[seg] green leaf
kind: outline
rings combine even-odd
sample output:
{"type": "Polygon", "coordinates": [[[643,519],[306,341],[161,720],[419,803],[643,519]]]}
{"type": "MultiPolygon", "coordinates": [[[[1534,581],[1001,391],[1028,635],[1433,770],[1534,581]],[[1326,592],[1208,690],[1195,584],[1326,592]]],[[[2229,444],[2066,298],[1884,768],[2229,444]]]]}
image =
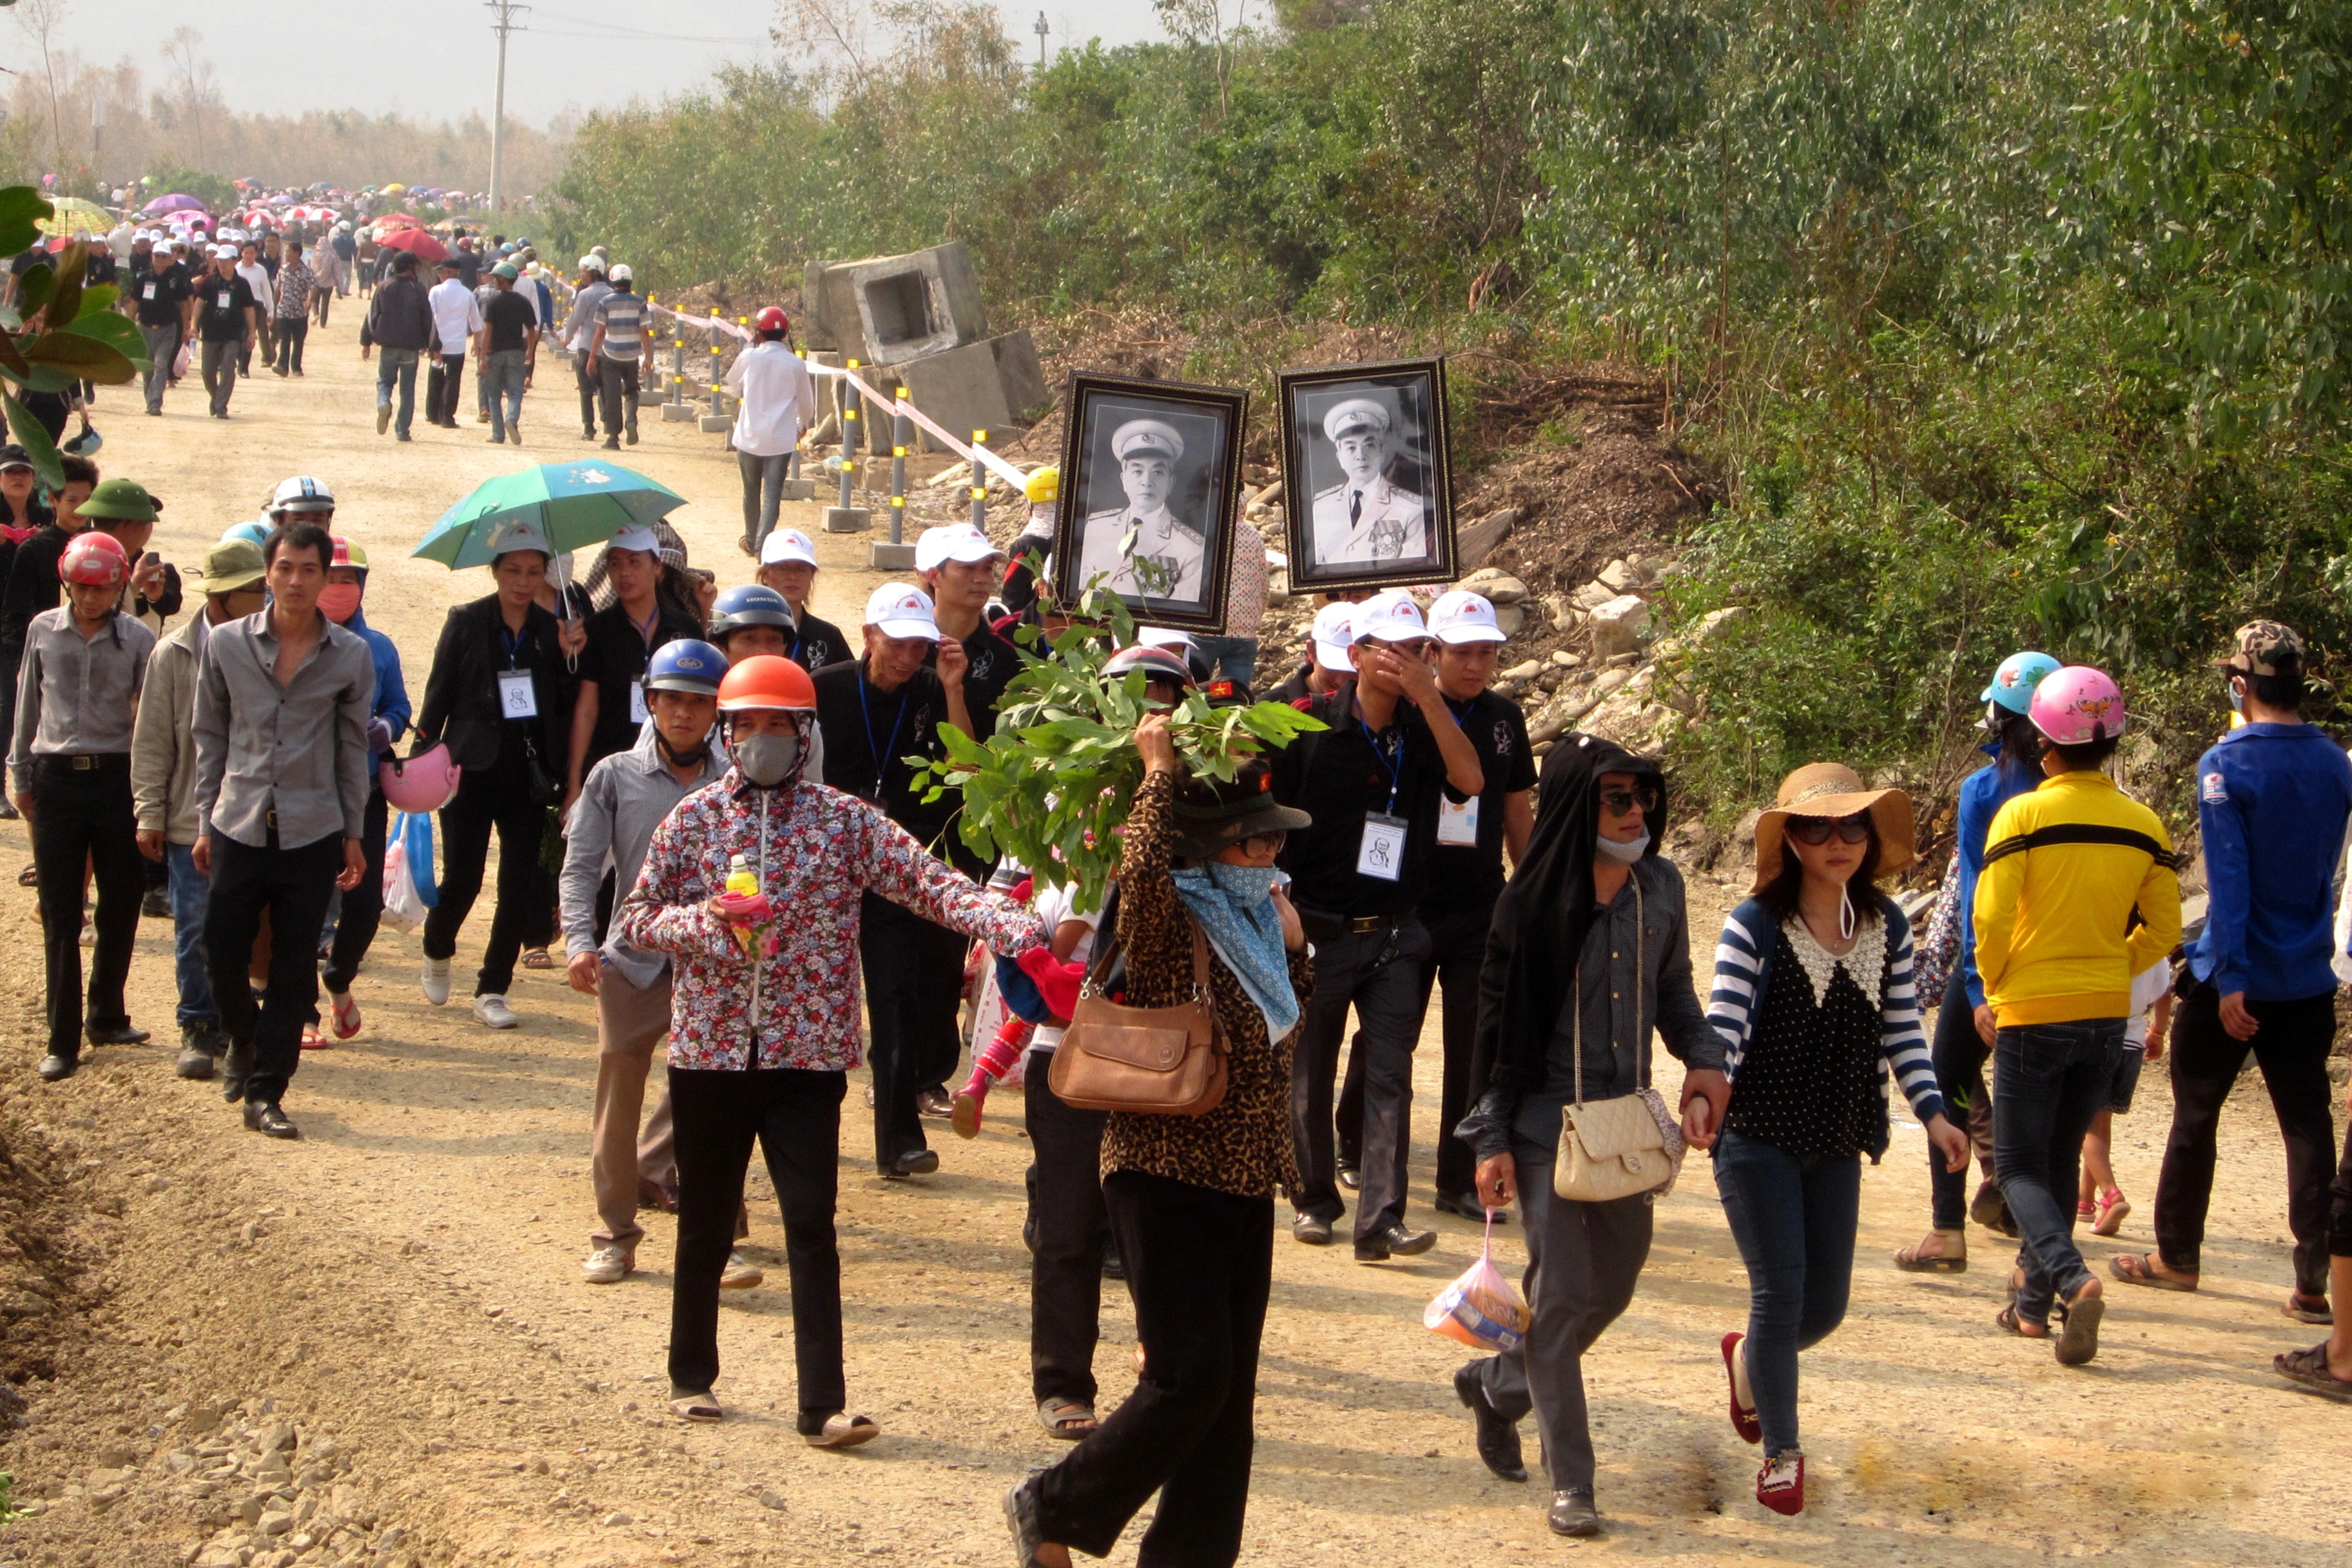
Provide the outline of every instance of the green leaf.
{"type": "Polygon", "coordinates": [[[5,398],[7,423],[17,443],[24,447],[37,474],[53,490],[61,489],[65,482],[59,454],[47,429],[13,395],[5,398]]]}
{"type": "Polygon", "coordinates": [[[68,332],[47,332],[22,346],[25,359],[34,365],[47,364],[78,371],[90,380],[128,381],[131,372],[127,357],[110,345],[93,337],[68,332]],[[121,372],[118,377],[100,372],[118,367],[121,372]]]}
{"type": "Polygon", "coordinates": [[[80,313],[88,252],[86,243],[77,240],[68,246],[58,259],[56,278],[49,301],[47,319],[54,326],[76,320],[80,313]]]}
{"type": "Polygon", "coordinates": [[[57,280],[54,267],[46,261],[28,269],[20,278],[16,305],[25,319],[28,319],[47,305],[52,295],[57,280]]]}
{"type": "Polygon", "coordinates": [[[54,206],[32,186],[20,185],[0,188],[0,255],[13,256],[27,249],[40,237],[36,221],[54,216],[54,206]]]}
{"type": "Polygon", "coordinates": [[[111,283],[87,285],[83,290],[80,306],[74,319],[75,323],[104,315],[116,319],[126,319],[111,309],[120,297],[119,286],[111,283]]]}
{"type": "Polygon", "coordinates": [[[127,318],[110,310],[92,311],[88,308],[88,300],[93,290],[85,292],[85,310],[74,322],[57,330],[95,340],[112,347],[133,363],[143,366],[146,359],[145,342],[137,327],[127,318]]]}

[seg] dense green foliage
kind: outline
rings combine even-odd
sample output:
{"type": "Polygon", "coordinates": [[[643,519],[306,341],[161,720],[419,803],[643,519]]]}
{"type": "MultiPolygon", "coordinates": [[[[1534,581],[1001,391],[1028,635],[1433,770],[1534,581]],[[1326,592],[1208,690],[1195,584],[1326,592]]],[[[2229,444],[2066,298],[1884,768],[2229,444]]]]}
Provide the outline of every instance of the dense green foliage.
{"type": "MultiPolygon", "coordinates": [[[[0,308],[0,398],[5,398],[5,418],[10,437],[23,447],[41,478],[54,488],[64,484],[59,453],[48,432],[19,399],[26,393],[62,394],[82,381],[118,385],[130,382],[147,364],[143,339],[130,319],[110,308],[118,294],[114,284],[83,287],[87,248],[79,239],[25,270],[12,304],[0,308]]],[[[30,186],[0,187],[0,255],[23,253],[39,238],[36,222],[55,215],[51,203],[30,186]]]]}
{"type": "Polygon", "coordinates": [[[1517,361],[1622,354],[1666,375],[1688,440],[1723,465],[1732,499],[1696,529],[1677,614],[1742,602],[1761,612],[1694,655],[1706,706],[1681,742],[1693,784],[1727,810],[1811,756],[1936,767],[1958,755],[1986,672],[2018,645],[2114,665],[2159,749],[2146,776],[2174,768],[2217,727],[2218,687],[2202,667],[2230,625],[2260,612],[2305,630],[2327,674],[2352,643],[2345,409],[2352,357],[2352,0],[1294,0],[1276,33],[1068,52],[1037,72],[1009,61],[992,13],[926,9],[893,51],[808,76],[736,72],[697,99],[593,119],[582,129],[555,221],[568,246],[604,238],[667,282],[788,287],[803,261],[971,239],[996,298],[1041,317],[1139,300],[1173,307],[1196,336],[1192,369],[1236,342],[1280,343],[1302,319],[1401,322],[1456,348],[1498,346],[1517,361]]]}

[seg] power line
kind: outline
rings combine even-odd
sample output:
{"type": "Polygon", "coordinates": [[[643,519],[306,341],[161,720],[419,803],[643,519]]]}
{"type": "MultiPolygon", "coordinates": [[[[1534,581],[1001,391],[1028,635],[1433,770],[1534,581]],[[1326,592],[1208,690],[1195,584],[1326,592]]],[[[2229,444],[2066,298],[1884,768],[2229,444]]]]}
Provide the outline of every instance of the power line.
{"type": "Polygon", "coordinates": [[[493,27],[498,38],[498,52],[493,130],[492,164],[489,193],[492,217],[495,224],[502,195],[502,163],[507,47],[510,31],[524,30],[517,17],[528,14],[532,7],[509,0],[486,0],[494,16],[493,27]]]}

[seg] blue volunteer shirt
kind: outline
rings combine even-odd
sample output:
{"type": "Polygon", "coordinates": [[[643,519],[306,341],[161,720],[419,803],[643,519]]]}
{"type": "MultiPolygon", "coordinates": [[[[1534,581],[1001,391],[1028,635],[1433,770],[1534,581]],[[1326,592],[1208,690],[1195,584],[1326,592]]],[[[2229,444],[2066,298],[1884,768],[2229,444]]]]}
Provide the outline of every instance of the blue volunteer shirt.
{"type": "Polygon", "coordinates": [[[2195,976],[2224,995],[2242,991],[2252,1001],[2303,999],[2334,991],[2331,883],[2352,812],[2352,759],[2317,727],[2305,724],[2247,723],[2206,751],[2198,767],[2198,800],[2210,903],[2206,927],[2189,961],[2195,976]]]}
{"type": "MultiPolygon", "coordinates": [[[[1998,742],[1979,747],[1994,761],[1969,777],[1960,787],[1957,828],[1959,867],[1958,905],[1960,927],[1960,974],[1971,1008],[1986,1005],[1983,985],[1976,965],[1973,918],[1976,884],[1984,866],[1990,827],[2002,806],[2013,798],[2037,789],[2042,777],[2037,770],[2003,756],[1998,742]]],[[[1920,998],[1922,1007],[1942,1001],[1939,998],[1920,998]]]]}

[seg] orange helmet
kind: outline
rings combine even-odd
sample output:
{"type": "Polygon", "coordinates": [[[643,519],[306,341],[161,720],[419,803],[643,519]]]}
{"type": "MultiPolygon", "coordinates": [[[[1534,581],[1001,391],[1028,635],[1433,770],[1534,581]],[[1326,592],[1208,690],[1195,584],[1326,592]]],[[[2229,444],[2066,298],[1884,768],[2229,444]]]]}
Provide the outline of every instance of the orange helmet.
{"type": "Polygon", "coordinates": [[[813,684],[807,672],[799,664],[780,655],[756,655],[731,665],[719,685],[719,707],[723,713],[763,709],[814,710],[816,705],[813,684]]]}
{"type": "Polygon", "coordinates": [[[119,586],[127,577],[130,561],[124,547],[114,537],[92,528],[77,534],[59,559],[58,570],[61,580],[69,584],[98,586],[119,586]]]}

